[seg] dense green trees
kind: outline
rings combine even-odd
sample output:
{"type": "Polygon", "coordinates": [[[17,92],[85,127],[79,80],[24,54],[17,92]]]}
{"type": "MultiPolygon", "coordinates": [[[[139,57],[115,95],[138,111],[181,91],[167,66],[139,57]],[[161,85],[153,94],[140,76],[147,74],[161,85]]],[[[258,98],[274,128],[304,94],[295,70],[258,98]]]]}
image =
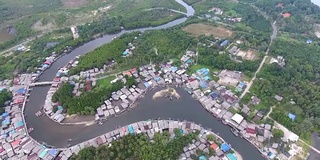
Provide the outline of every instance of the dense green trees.
{"type": "Polygon", "coordinates": [[[122,88],[124,84],[120,81],[117,82],[107,87],[97,87],[92,90],[93,91],[83,93],[78,97],[74,97],[72,94],[73,87],[71,84],[67,83],[60,87],[57,92],[53,95],[52,100],[54,102],[58,102],[66,109],[67,109],[68,114],[78,114],[83,115],[94,114],[96,109],[102,105],[103,101],[110,97],[112,93],[112,92],[117,91],[122,88]]]}
{"type": "MultiPolygon", "coordinates": [[[[110,34],[120,32],[123,25],[127,29],[131,29],[161,25],[183,16],[182,14],[175,13],[167,9],[152,9],[150,10],[141,10],[134,12],[131,14],[113,17],[105,17],[97,21],[78,26],[80,37],[81,38],[75,39],[72,38],[70,28],[63,28],[46,34],[40,38],[35,39],[31,46],[31,51],[26,54],[22,54],[16,53],[16,55],[7,57],[8,59],[12,59],[11,65],[6,63],[0,66],[0,79],[9,78],[15,70],[18,73],[22,73],[27,71],[30,72],[34,71],[34,67],[38,67],[44,58],[54,52],[58,54],[62,54],[67,49],[74,48],[83,44],[84,43],[89,41],[96,37],[106,34],[110,34]],[[49,42],[59,42],[59,44],[52,48],[47,48],[46,45],[49,42]]],[[[23,39],[32,35],[36,33],[29,27],[39,19],[39,14],[34,16],[30,16],[25,19],[26,22],[20,24],[15,27],[19,35],[12,40],[0,44],[0,50],[19,42],[23,39]]],[[[164,5],[163,3],[158,5],[164,5]]]]}
{"type": "Polygon", "coordinates": [[[72,75],[73,74],[78,73],[81,71],[87,70],[95,67],[102,68],[105,63],[113,59],[117,62],[122,61],[122,53],[126,50],[128,43],[129,43],[133,40],[136,35],[137,37],[139,33],[133,33],[131,34],[126,34],[121,36],[121,37],[114,40],[110,43],[98,48],[84,56],[80,57],[78,66],[76,68],[72,68],[69,73],[72,75]]]}
{"type": "Polygon", "coordinates": [[[73,96],[72,94],[73,88],[74,86],[72,84],[68,83],[64,83],[60,88],[59,86],[59,89],[53,94],[52,99],[53,102],[58,102],[62,104],[64,104],[70,100],[73,96]]]}
{"type": "Polygon", "coordinates": [[[134,85],[137,85],[137,83],[134,77],[133,76],[129,77],[127,75],[125,76],[126,80],[126,83],[124,84],[128,87],[130,87],[134,85]]]}
{"type": "Polygon", "coordinates": [[[227,54],[219,54],[219,50],[218,52],[216,49],[204,47],[200,47],[199,50],[199,57],[198,64],[209,66],[211,66],[214,68],[219,69],[223,70],[221,69],[235,70],[244,72],[246,75],[250,75],[251,76],[258,67],[259,65],[259,61],[253,61],[243,60],[243,63],[238,63],[231,59],[229,55],[227,54]]]}
{"type": "Polygon", "coordinates": [[[267,0],[269,1],[261,0],[244,0],[252,3],[266,13],[275,20],[276,19],[280,17],[281,17],[281,13],[287,13],[287,12],[291,14],[290,18],[281,19],[283,18],[278,19],[278,22],[282,24],[284,26],[283,29],[284,31],[294,33],[313,34],[313,27],[314,23],[319,23],[320,21],[319,17],[320,13],[320,8],[314,4],[310,1],[300,0],[286,0],[282,1],[276,0],[267,0]],[[277,6],[280,2],[283,6],[277,6]]]}
{"type": "Polygon", "coordinates": [[[70,70],[70,74],[74,74],[84,70],[90,69],[94,67],[100,68],[108,61],[112,59],[116,61],[121,69],[128,69],[132,67],[139,66],[152,62],[162,62],[163,60],[167,60],[171,58],[176,58],[178,54],[183,53],[190,45],[194,44],[194,39],[181,30],[175,29],[169,29],[165,30],[160,30],[149,32],[147,32],[140,36],[138,32],[134,33],[126,34],[114,40],[110,43],[103,46],[95,50],[80,58],[79,63],[77,67],[70,70]],[[130,57],[123,58],[122,53],[128,47],[128,43],[132,42],[136,47],[133,53],[130,57]],[[135,37],[139,37],[136,40],[135,37]],[[157,53],[154,51],[157,50],[157,53]]]}
{"type": "Polygon", "coordinates": [[[320,59],[319,53],[320,51],[320,47],[316,45],[309,45],[305,43],[294,40],[287,40],[282,38],[275,41],[274,45],[271,48],[270,53],[275,57],[279,55],[284,56],[286,65],[282,68],[277,63],[270,64],[266,64],[262,70],[258,75],[257,79],[254,84],[252,90],[260,98],[266,106],[271,106],[275,104],[278,104],[271,115],[271,117],[286,126],[290,129],[299,134],[313,129],[314,127],[318,129],[320,126],[319,120],[320,114],[320,97],[318,93],[320,93],[319,81],[320,75],[319,73],[320,67],[319,63],[320,59]],[[297,115],[297,117],[294,121],[290,120],[287,116],[289,112],[297,115]],[[273,97],[277,94],[285,98],[280,102],[276,101],[273,97]]]}
{"type": "Polygon", "coordinates": [[[274,128],[273,130],[272,128],[272,133],[273,137],[277,139],[282,139],[280,138],[284,137],[284,132],[280,129],[278,129],[274,128]]]}
{"type": "Polygon", "coordinates": [[[245,4],[238,4],[232,9],[234,10],[238,13],[241,14],[243,19],[244,23],[251,27],[253,29],[265,32],[271,32],[272,29],[271,28],[270,22],[266,19],[255,9],[249,5],[245,4]]]}
{"type": "Polygon", "coordinates": [[[5,89],[3,89],[0,93],[0,113],[1,115],[4,111],[4,108],[3,107],[5,106],[5,102],[11,100],[13,96],[11,92],[5,89]]]}
{"type": "Polygon", "coordinates": [[[153,140],[155,142],[150,142],[148,138],[145,134],[136,134],[138,135],[131,134],[123,137],[117,141],[113,141],[110,147],[103,145],[97,148],[91,147],[86,148],[81,150],[78,155],[74,155],[69,159],[74,160],[103,160],[128,159],[151,160],[173,160],[177,159],[183,153],[183,149],[187,144],[191,143],[192,139],[196,138],[197,134],[193,133],[192,134],[182,135],[178,134],[174,139],[170,139],[170,135],[167,131],[163,133],[155,133],[153,140]]]}
{"type": "Polygon", "coordinates": [[[4,107],[5,102],[11,100],[13,96],[11,92],[6,89],[3,89],[0,93],[0,107],[4,107]]]}

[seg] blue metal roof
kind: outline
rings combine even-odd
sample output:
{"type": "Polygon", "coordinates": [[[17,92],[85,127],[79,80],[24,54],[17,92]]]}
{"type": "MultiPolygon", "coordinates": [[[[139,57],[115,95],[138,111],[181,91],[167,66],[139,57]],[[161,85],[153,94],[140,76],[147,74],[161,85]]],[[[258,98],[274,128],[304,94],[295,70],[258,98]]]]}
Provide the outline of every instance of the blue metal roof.
{"type": "Polygon", "coordinates": [[[229,42],[228,40],[224,40],[220,45],[221,47],[222,45],[222,47],[227,45],[229,42]]]}
{"type": "Polygon", "coordinates": [[[51,149],[47,152],[52,156],[56,156],[58,152],[59,151],[55,149],[51,149]]]}
{"type": "Polygon", "coordinates": [[[1,117],[4,118],[8,116],[10,114],[6,112],[5,112],[3,113],[2,113],[1,117]]]}
{"type": "Polygon", "coordinates": [[[2,125],[6,125],[10,124],[10,119],[4,119],[6,120],[2,121],[2,125]]]}
{"type": "Polygon", "coordinates": [[[130,134],[134,134],[134,130],[132,126],[130,124],[128,127],[128,130],[130,134]]]}
{"type": "Polygon", "coordinates": [[[56,107],[59,109],[57,110],[62,110],[64,108],[61,106],[56,107]]]}
{"type": "Polygon", "coordinates": [[[288,116],[292,121],[294,121],[296,117],[296,115],[291,113],[289,113],[288,116]]]}
{"type": "Polygon", "coordinates": [[[20,127],[24,125],[23,121],[20,121],[15,124],[17,125],[15,126],[20,127]]]}
{"type": "Polygon", "coordinates": [[[235,155],[231,153],[229,153],[225,156],[230,160],[237,160],[237,159],[235,155]]]}
{"type": "Polygon", "coordinates": [[[27,90],[22,88],[17,91],[19,93],[25,93],[26,91],[27,90]]]}
{"type": "Polygon", "coordinates": [[[225,143],[223,143],[223,145],[222,143],[220,147],[223,152],[227,152],[231,149],[229,145],[225,143]]]}
{"type": "Polygon", "coordinates": [[[207,83],[202,81],[202,83],[201,81],[199,85],[203,88],[207,88],[208,87],[207,83]]]}
{"type": "Polygon", "coordinates": [[[207,158],[203,155],[199,157],[199,160],[207,160],[207,158]]]}

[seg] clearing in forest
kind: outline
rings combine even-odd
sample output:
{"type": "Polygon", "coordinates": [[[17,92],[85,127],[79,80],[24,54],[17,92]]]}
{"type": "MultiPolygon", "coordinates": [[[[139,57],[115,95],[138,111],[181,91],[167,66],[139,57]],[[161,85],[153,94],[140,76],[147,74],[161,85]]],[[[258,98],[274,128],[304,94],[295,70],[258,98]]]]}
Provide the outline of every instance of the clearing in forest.
{"type": "Polygon", "coordinates": [[[191,24],[183,28],[183,31],[190,33],[195,36],[205,35],[208,36],[213,35],[214,37],[221,38],[226,38],[231,36],[233,32],[223,27],[219,26],[217,27],[200,23],[198,24],[191,24]]]}
{"type": "Polygon", "coordinates": [[[8,33],[4,31],[1,31],[0,29],[0,43],[10,40],[14,37],[8,33]]]}
{"type": "Polygon", "coordinates": [[[64,7],[67,8],[73,8],[82,7],[88,4],[88,1],[86,0],[61,0],[61,3],[62,1],[64,7]]]}
{"type": "Polygon", "coordinates": [[[248,60],[254,60],[258,59],[258,55],[259,56],[257,52],[253,50],[249,49],[248,51],[242,51],[240,50],[237,54],[237,56],[241,56],[243,59],[248,60]]]}

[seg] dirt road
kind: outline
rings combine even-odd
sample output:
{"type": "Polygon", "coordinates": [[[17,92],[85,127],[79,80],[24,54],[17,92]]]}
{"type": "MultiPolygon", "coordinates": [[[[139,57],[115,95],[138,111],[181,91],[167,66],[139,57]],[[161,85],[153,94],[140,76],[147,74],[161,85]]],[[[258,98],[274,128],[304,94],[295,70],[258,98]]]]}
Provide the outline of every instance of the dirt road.
{"type": "Polygon", "coordinates": [[[239,98],[242,99],[250,89],[253,83],[256,78],[256,76],[260,71],[264,64],[268,56],[269,50],[271,45],[273,41],[276,37],[278,32],[278,28],[276,26],[276,21],[274,21],[273,25],[272,23],[272,28],[273,30],[271,36],[271,40],[267,49],[265,53],[265,55],[260,64],[258,68],[254,74],[254,75],[250,81],[247,85],[247,86],[244,91],[240,96],[239,98]]]}

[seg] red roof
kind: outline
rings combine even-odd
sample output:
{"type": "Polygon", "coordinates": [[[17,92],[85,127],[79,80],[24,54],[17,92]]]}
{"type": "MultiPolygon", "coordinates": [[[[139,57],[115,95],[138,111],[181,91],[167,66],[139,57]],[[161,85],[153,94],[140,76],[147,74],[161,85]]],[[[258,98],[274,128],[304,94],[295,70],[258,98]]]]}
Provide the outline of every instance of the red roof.
{"type": "Polygon", "coordinates": [[[91,86],[90,81],[87,81],[86,84],[86,91],[90,91],[91,90],[91,86]]]}
{"type": "Polygon", "coordinates": [[[20,144],[21,140],[22,139],[18,139],[18,140],[11,142],[11,145],[14,147],[20,144]]]}
{"type": "Polygon", "coordinates": [[[61,78],[57,77],[52,80],[55,82],[59,82],[61,80],[59,79],[61,78]]]}
{"type": "Polygon", "coordinates": [[[14,100],[15,105],[16,104],[19,104],[24,102],[24,99],[18,99],[14,100]]]}
{"type": "Polygon", "coordinates": [[[256,134],[256,130],[251,128],[246,128],[246,132],[252,134],[256,134]]]}
{"type": "Polygon", "coordinates": [[[104,144],[103,143],[103,139],[102,141],[101,137],[97,137],[99,138],[96,138],[96,141],[98,145],[104,144]]]}
{"type": "Polygon", "coordinates": [[[281,15],[284,17],[282,18],[287,18],[291,16],[291,14],[289,13],[285,13],[281,15]]]}
{"type": "Polygon", "coordinates": [[[189,82],[192,82],[196,80],[197,79],[192,78],[189,78],[189,82]]]}
{"type": "Polygon", "coordinates": [[[211,148],[215,151],[220,147],[216,144],[214,143],[210,145],[210,149],[211,148]]]}
{"type": "Polygon", "coordinates": [[[0,152],[1,154],[4,150],[5,151],[1,146],[0,148],[0,152]]]}
{"type": "Polygon", "coordinates": [[[130,77],[133,75],[128,71],[124,73],[126,75],[130,77]]]}
{"type": "Polygon", "coordinates": [[[133,73],[134,73],[138,70],[135,68],[133,68],[130,70],[132,74],[133,73]]]}
{"type": "Polygon", "coordinates": [[[51,61],[47,60],[43,63],[49,65],[51,64],[51,61]]]}
{"type": "Polygon", "coordinates": [[[24,128],[24,126],[19,126],[21,127],[17,127],[16,130],[19,130],[24,128]]]}

